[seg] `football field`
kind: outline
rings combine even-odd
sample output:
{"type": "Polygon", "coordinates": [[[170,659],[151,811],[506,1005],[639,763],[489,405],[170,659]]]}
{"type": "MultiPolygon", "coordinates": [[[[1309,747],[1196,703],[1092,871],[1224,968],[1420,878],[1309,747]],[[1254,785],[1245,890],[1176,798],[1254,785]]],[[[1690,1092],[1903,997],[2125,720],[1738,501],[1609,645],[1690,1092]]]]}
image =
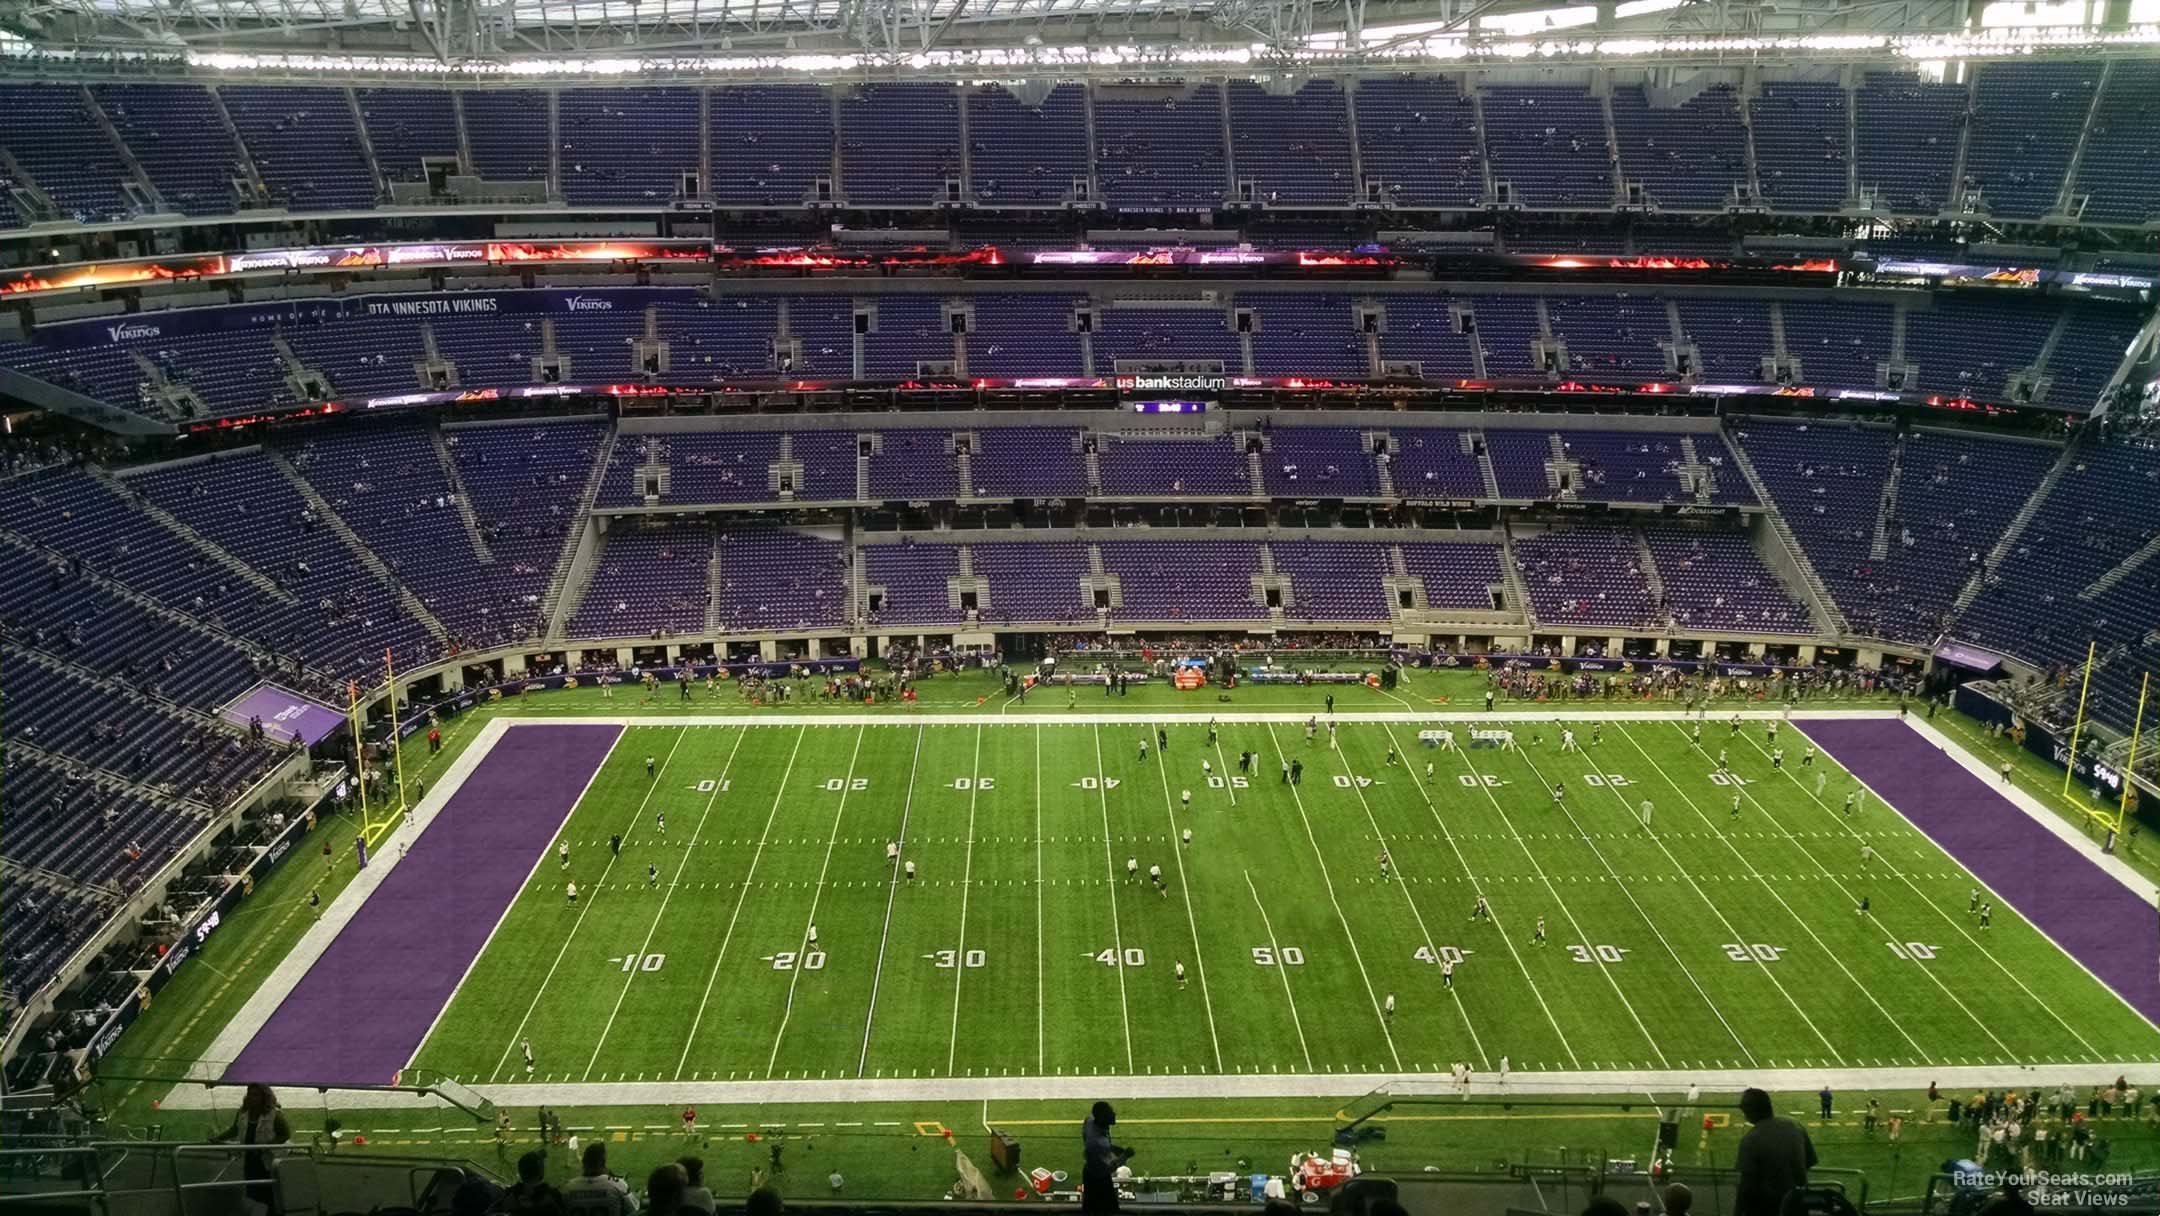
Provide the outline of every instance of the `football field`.
{"type": "Polygon", "coordinates": [[[1469,747],[1469,723],[1449,723],[1461,748],[1426,748],[1416,722],[1245,720],[1158,721],[627,725],[545,855],[501,858],[530,876],[415,1056],[414,1067],[477,1085],[952,1077],[1028,1077],[1350,1073],[1553,1072],[2070,1063],[2160,1058],[2160,1033],[2008,907],[1970,913],[1975,880],[1922,834],[1811,746],[1802,722],[1729,724],[1662,719],[1476,722],[1513,731],[1518,748],[1469,747]]]}

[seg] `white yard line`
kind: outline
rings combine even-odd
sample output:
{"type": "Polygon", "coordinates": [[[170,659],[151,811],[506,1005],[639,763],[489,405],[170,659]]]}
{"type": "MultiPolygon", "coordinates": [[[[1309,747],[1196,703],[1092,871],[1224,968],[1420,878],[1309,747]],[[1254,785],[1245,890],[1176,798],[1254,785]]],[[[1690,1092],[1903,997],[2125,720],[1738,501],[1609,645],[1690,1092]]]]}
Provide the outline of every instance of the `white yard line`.
{"type": "Polygon", "coordinates": [[[1121,1015],[1127,1059],[1127,1072],[1133,1071],[1134,1063],[1121,931],[1117,903],[1117,877],[1112,847],[1107,802],[1106,776],[1102,762],[1099,726],[1091,730],[1097,767],[1096,783],[1101,805],[1107,878],[1113,921],[1113,947],[1116,951],[1116,972],[1118,977],[1121,1015]]]}
{"type": "MultiPolygon", "coordinates": [[[[1526,965],[1512,937],[1501,922],[1498,914],[1488,902],[1487,911],[1494,931],[1498,933],[1563,1047],[1567,1052],[1571,1063],[1579,1067],[1579,1060],[1526,965]]],[[[1442,836],[1473,886],[1473,899],[1485,896],[1484,882],[1469,864],[1458,842],[1440,814],[1438,808],[1421,782],[1415,784],[1442,836]]],[[[1399,746],[1391,730],[1384,726],[1392,746],[1399,746]]]]}
{"type": "MultiPolygon", "coordinates": [[[[857,1076],[861,1077],[867,1065],[867,1055],[871,1042],[878,997],[881,988],[883,963],[887,952],[892,915],[900,882],[900,875],[896,872],[888,877],[888,895],[866,1014],[865,1028],[859,1054],[857,1076]]],[[[908,824],[911,816],[913,795],[919,772],[919,763],[927,727],[919,726],[904,797],[902,822],[898,833],[905,857],[908,824]]],[[[963,934],[964,926],[966,887],[963,883],[963,934]]],[[[964,958],[955,961],[964,964],[964,958]]],[[[835,833],[839,822],[836,818],[835,833]]]]}
{"type": "Polygon", "coordinates": [[[1616,729],[1648,762],[1667,786],[1671,788],[1774,900],[1851,983],[1898,1032],[1923,1061],[1928,1055],[1905,1029],[1903,1022],[1888,1011],[1865,984],[1847,968],[1836,951],[1832,949],[1780,894],[1776,884],[1764,876],[1741,849],[1715,823],[1624,726],[1616,724],[1616,729]]]}
{"type": "MultiPolygon", "coordinates": [[[[1622,894],[1696,992],[1751,1064],[1757,1062],[1754,1054],[1726,1017],[1717,1002],[1713,1000],[1647,911],[1633,893],[1633,884],[1615,868],[1562,800],[1556,804],[1571,826],[1618,886],[1622,894]]],[[[1527,752],[1517,752],[1531,770],[1542,788],[1551,789],[1542,773],[1527,752]]],[[[1712,902],[1710,906],[1723,923],[1723,916],[1712,902]]],[[[1817,1030],[1817,1036],[1828,1047],[1828,1041],[1817,1030]]],[[[1695,881],[1691,876],[1686,876],[1691,884],[1695,881]]],[[[1786,998],[1790,1004],[1791,999],[1788,994],[1786,998]]],[[[1701,895],[1699,886],[1695,889],[1701,895]]]]}
{"type": "Polygon", "coordinates": [[[815,924],[818,904],[824,890],[831,856],[837,840],[862,742],[868,727],[858,727],[858,734],[841,789],[831,830],[827,833],[827,843],[805,925],[799,940],[794,965],[789,970],[790,977],[780,1025],[776,1032],[767,1067],[767,1079],[771,1078],[793,1009],[794,998],[809,950],[809,935],[815,924]]]}
{"type": "MultiPolygon", "coordinates": [[[[1391,1058],[1398,1069],[1402,1067],[1401,1058],[1383,1010],[1381,1002],[1362,960],[1362,955],[1329,873],[1326,867],[1326,856],[1320,845],[1310,819],[1304,808],[1298,785],[1294,783],[1290,786],[1294,804],[1297,808],[1331,903],[1351,951],[1377,1022],[1389,1047],[1391,1058]]],[[[1281,754],[1281,745],[1275,737],[1271,726],[1268,732],[1271,745],[1281,754]]]]}
{"type": "Polygon", "coordinates": [[[963,871],[959,940],[956,952],[953,1003],[948,1055],[948,1075],[954,1072],[957,1056],[957,1025],[960,1013],[962,980],[966,971],[966,936],[969,899],[972,883],[972,855],[975,838],[977,799],[981,782],[981,767],[980,763],[982,728],[979,724],[975,733],[971,776],[966,849],[963,871]]]}
{"type": "Polygon", "coordinates": [[[1305,1066],[1308,1071],[1313,1067],[1311,1055],[1289,980],[1290,967],[1282,964],[1282,951],[1264,902],[1260,897],[1248,871],[1241,871],[1252,899],[1259,912],[1272,954],[1278,965],[1274,968],[1282,982],[1286,1000],[1299,1040],[1305,1066]]]}
{"type": "Polygon", "coordinates": [[[696,1039],[705,1012],[710,1004],[713,987],[752,887],[752,883],[779,809],[787,794],[787,785],[808,728],[797,728],[796,737],[748,868],[745,874],[702,995],[695,1008],[693,1022],[678,1060],[675,1078],[679,1080],[696,1039]]]}
{"type": "MultiPolygon", "coordinates": [[[[1978,953],[1983,956],[2003,975],[2083,1046],[2087,1052],[2098,1058],[2103,1055],[2047,1002],[2036,994],[2015,971],[2005,965],[1990,951],[1984,948],[1959,921],[1945,912],[1916,885],[1905,873],[1885,863],[1886,868],[1946,924],[1956,931],[1961,938],[1978,953]]],[[[1970,875],[1970,871],[1960,863],[1923,831],[1896,811],[1895,806],[1855,774],[1850,775],[1873,796],[1885,811],[1898,815],[1899,821],[1906,824],[1932,848],[1970,875]]],[[[1857,841],[1863,839],[1845,821],[1845,817],[1834,811],[1811,791],[1807,791],[1811,801],[1821,808],[1824,813],[1840,824],[1841,829],[1857,841]]],[[[1760,751],[1761,747],[1750,738],[1750,744],[1760,751]]],[[[2061,947],[2050,940],[2051,944],[2061,953],[2061,947]]],[[[1972,876],[1974,881],[1978,881],[1977,876],[1972,876]]],[[[2063,957],[2070,957],[2066,951],[2063,957]]]]}
{"type": "Polygon", "coordinates": [[[1190,936],[1194,946],[1194,956],[1208,1022],[1216,1071],[1223,1070],[1220,1043],[1209,990],[1203,949],[1199,941],[1191,897],[1191,889],[1182,861],[1183,847],[1179,839],[1179,827],[1169,789],[1167,771],[1168,763],[1162,751],[1158,750],[1156,766],[1161,782],[1165,804],[1165,814],[1170,826],[1171,850],[1186,911],[1190,936]]]}
{"type": "MultiPolygon", "coordinates": [[[[611,851],[598,880],[590,886],[590,897],[581,903],[569,933],[565,934],[554,958],[490,1074],[491,1081],[500,1075],[512,1052],[516,1050],[533,1015],[589,912],[598,901],[618,856],[611,851]]],[[[651,798],[665,777],[668,766],[689,730],[679,726],[674,742],[649,778],[645,792],[622,830],[626,833],[640,821],[651,798]]]]}
{"type": "MultiPolygon", "coordinates": [[[[1459,748],[1455,753],[1493,807],[1514,843],[1527,861],[1579,941],[1589,944],[1592,940],[1560,895],[1557,887],[1539,862],[1534,852],[1508,817],[1485,777],[1470,760],[1467,748],[1459,748]]],[[[1605,977],[1614,994],[1638,1029],[1661,1066],[1669,1064],[1663,1051],[1613,976],[1610,965],[1592,948],[1593,965],[1605,977]]]]}
{"type": "MultiPolygon", "coordinates": [[[[1410,891],[1410,886],[1405,869],[1389,847],[1387,838],[1371,808],[1359,778],[1339,748],[1330,748],[1347,777],[1381,849],[1388,854],[1395,878],[1388,883],[1399,890],[1413,916],[1425,947],[1437,957],[1439,946],[1426,923],[1410,891]]],[[[1480,1068],[1490,1070],[1492,1065],[1460,993],[1450,986],[1446,989],[1451,996],[1478,1058],[1480,1068]]],[[[1390,734],[1390,748],[1395,746],[1390,734]]]]}
{"type": "Polygon", "coordinates": [[[1042,808],[1041,725],[1037,724],[1034,731],[1034,813],[1036,937],[1037,953],[1037,1021],[1038,1073],[1046,1071],[1045,1010],[1046,1004],[1044,891],[1042,808]]]}
{"type": "MultiPolygon", "coordinates": [[[[724,764],[721,776],[714,780],[714,788],[703,807],[675,872],[662,896],[660,906],[641,943],[637,957],[642,959],[648,952],[674,892],[679,887],[698,840],[721,793],[727,786],[733,762],[748,732],[744,730],[738,732],[724,764]]],[[[641,972],[635,963],[630,969],[597,1041],[583,1079],[589,1080],[630,989],[641,972]]]]}

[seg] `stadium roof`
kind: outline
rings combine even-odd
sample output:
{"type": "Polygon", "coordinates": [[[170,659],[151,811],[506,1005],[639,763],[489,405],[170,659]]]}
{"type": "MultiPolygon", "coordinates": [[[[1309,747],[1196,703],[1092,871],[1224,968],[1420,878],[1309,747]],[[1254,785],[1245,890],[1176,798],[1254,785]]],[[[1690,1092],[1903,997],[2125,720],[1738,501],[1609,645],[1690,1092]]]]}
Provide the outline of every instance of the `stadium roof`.
{"type": "MultiPolygon", "coordinates": [[[[758,71],[844,76],[872,64],[942,74],[1151,75],[1169,67],[1336,70],[1452,62],[1573,59],[1652,54],[1684,43],[1694,49],[1680,58],[1756,58],[1766,51],[1960,57],[1955,45],[1939,56],[1929,40],[2038,35],[2040,24],[2070,36],[2059,49],[2090,45],[2099,11],[2081,0],[2010,0],[1982,7],[1955,0],[1557,0],[0,0],[0,50],[13,50],[17,64],[86,55],[223,70],[339,70],[314,58],[333,56],[359,72],[722,74],[756,59],[758,71]],[[2021,30],[1982,29],[1995,9],[2021,30]]],[[[2128,20],[2160,20],[2160,0],[2129,0],[2128,20]]],[[[2118,14],[2115,33],[2148,50],[2160,28],[2125,29],[2118,14]]]]}

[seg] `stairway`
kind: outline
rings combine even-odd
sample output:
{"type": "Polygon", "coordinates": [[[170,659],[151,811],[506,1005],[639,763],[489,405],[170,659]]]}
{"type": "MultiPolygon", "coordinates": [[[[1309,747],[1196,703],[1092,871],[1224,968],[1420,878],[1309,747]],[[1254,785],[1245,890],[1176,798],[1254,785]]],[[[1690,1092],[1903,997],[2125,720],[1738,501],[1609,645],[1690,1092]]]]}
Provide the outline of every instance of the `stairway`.
{"type": "Polygon", "coordinates": [[[1738,100],[1738,112],[1744,132],[1744,153],[1748,202],[1752,204],[1762,199],[1758,157],[1752,129],[1752,97],[1749,90],[1743,88],[1742,95],[1738,100]]]}
{"type": "Polygon", "coordinates": [[[1534,605],[1520,571],[1512,544],[1512,530],[1504,524],[1502,530],[1502,566],[1506,594],[1513,599],[1528,628],[1533,631],[1537,630],[1538,622],[1534,605]]]}
{"type": "Polygon", "coordinates": [[[164,201],[141,164],[119,133],[89,87],[85,85],[81,90],[81,100],[86,112],[104,133],[112,150],[129,171],[135,185],[147,199],[154,200],[153,210],[165,210],[164,201]]]}
{"type": "Polygon", "coordinates": [[[855,497],[858,502],[869,502],[871,497],[870,478],[870,458],[859,449],[856,461],[855,497]]]}
{"type": "Polygon", "coordinates": [[[570,523],[541,600],[539,615],[549,637],[559,636],[563,622],[556,619],[571,571],[574,555],[591,518],[590,512],[604,478],[615,438],[612,434],[597,446],[595,456],[576,508],[569,516],[570,523]]]}
{"type": "Polygon", "coordinates": [[[1670,618],[1667,610],[1666,589],[1654,555],[1647,542],[1647,538],[1640,528],[1631,530],[1638,553],[1637,565],[1658,612],[1660,621],[1670,622],[1670,618]]]}
{"type": "Polygon", "coordinates": [[[959,487],[958,497],[962,499],[974,498],[976,488],[972,475],[972,448],[975,437],[968,435],[969,445],[955,452],[956,475],[959,487]]]}
{"type": "Polygon", "coordinates": [[[1091,498],[1102,496],[1102,481],[1098,450],[1089,447],[1084,454],[1089,494],[1091,498]]]}
{"type": "Polygon", "coordinates": [[[1483,191],[1482,200],[1488,204],[1496,202],[1494,177],[1488,152],[1487,129],[1481,90],[1472,85],[1466,91],[1472,101],[1476,152],[1482,177],[1483,191]]]}
{"type": "Polygon", "coordinates": [[[1870,548],[1870,559],[1879,562],[1888,558],[1891,541],[1888,529],[1897,507],[1897,498],[1903,443],[1902,437],[1892,449],[1889,473],[1882,488],[1870,548]]]}
{"type": "Polygon", "coordinates": [[[451,89],[450,96],[458,143],[458,156],[461,172],[477,176],[478,172],[473,155],[464,105],[465,90],[451,89]]]}
{"type": "Polygon", "coordinates": [[[1392,458],[1371,451],[1373,435],[1369,434],[1365,438],[1366,447],[1374,462],[1377,475],[1377,483],[1381,497],[1392,500],[1398,497],[1392,476],[1392,458]]]}
{"type": "MultiPolygon", "coordinates": [[[[1491,462],[1490,447],[1482,430],[1476,434],[1476,442],[1484,447],[1477,457],[1477,462],[1484,483],[1486,499],[1490,501],[1497,501],[1500,497],[1496,472],[1491,462]]],[[[1464,439],[1465,444],[1472,443],[1471,437],[1467,432],[1464,439]]]]}
{"type": "MultiPolygon", "coordinates": [[[[716,541],[710,548],[708,563],[708,590],[705,629],[708,634],[718,634],[722,628],[721,607],[724,578],[724,570],[721,558],[721,547],[716,541]]],[[[859,576],[860,556],[858,550],[856,566],[859,576]]],[[[854,601],[859,604],[860,598],[858,593],[854,601]]],[[[851,590],[859,591],[859,580],[857,587],[851,590]]]]}
{"type": "Polygon", "coordinates": [[[1727,445],[1736,467],[1746,479],[1758,501],[1765,507],[1764,518],[1781,547],[1783,556],[1800,578],[1801,588],[1817,622],[1825,632],[1841,636],[1850,633],[1850,625],[1823,580],[1782,514],[1741,444],[1734,442],[1727,445]]]}
{"type": "Polygon", "coordinates": [[[429,429],[433,447],[446,480],[451,488],[454,504],[463,523],[476,555],[482,564],[492,564],[496,559],[473,510],[470,496],[465,486],[450,449],[447,437],[438,425],[429,429]]]}
{"type": "Polygon", "coordinates": [[[1770,327],[1773,344],[1773,354],[1781,361],[1790,357],[1781,303],[1773,301],[1769,307],[1770,327]]]}
{"type": "Polygon", "coordinates": [[[264,574],[229,551],[211,541],[171,514],[140,496],[121,479],[102,466],[93,464],[84,466],[89,475],[101,482],[155,523],[176,535],[220,568],[245,581],[265,595],[285,603],[296,603],[298,598],[264,574]]]}
{"type": "Polygon", "coordinates": [[[1387,547],[1393,575],[1398,578],[1408,578],[1412,577],[1408,569],[1405,556],[1402,551],[1400,545],[1392,544],[1387,547]]]}
{"type": "Polygon", "coordinates": [[[448,643],[449,632],[413,591],[396,576],[322,497],[285,455],[273,448],[263,447],[263,451],[270,464],[284,475],[315,514],[377,580],[396,594],[402,609],[417,620],[437,643],[448,643]]]}
{"type": "Polygon", "coordinates": [[[218,88],[212,85],[207,90],[237,158],[257,199],[266,205],[273,202],[266,184],[231,115],[218,88]]]}
{"type": "Polygon", "coordinates": [[[349,86],[343,89],[349,105],[357,142],[371,173],[378,199],[388,198],[388,190],[380,163],[373,148],[364,112],[357,98],[357,90],[349,86]]]}
{"type": "Polygon", "coordinates": [[[1260,451],[1256,449],[1248,452],[1248,473],[1252,495],[1256,497],[1265,497],[1267,484],[1263,459],[1260,451]]]}
{"type": "Polygon", "coordinates": [[[2066,167],[2053,212],[2066,217],[2071,214],[2071,205],[2076,193],[2076,183],[2090,136],[2098,117],[2103,97],[2108,90],[2112,73],[2113,60],[2101,59],[2099,78],[2095,84],[2084,123],[2080,126],[2078,139],[2066,167]]]}
{"type": "Polygon", "coordinates": [[[1087,551],[1090,574],[1097,577],[1106,576],[1106,571],[1098,545],[1088,544],[1087,551]]]}
{"type": "MultiPolygon", "coordinates": [[[[1983,559],[1979,569],[1973,572],[1953,603],[1951,613],[1953,618],[1961,615],[1984,588],[1986,573],[1997,568],[2013,550],[2034,517],[2049,498],[2064,472],[2075,460],[2076,444],[2067,445],[2034,491],[2030,494],[1983,559]]],[[[2082,598],[2091,598],[2106,589],[2095,590],[2097,582],[2079,593],[2082,598]]]]}

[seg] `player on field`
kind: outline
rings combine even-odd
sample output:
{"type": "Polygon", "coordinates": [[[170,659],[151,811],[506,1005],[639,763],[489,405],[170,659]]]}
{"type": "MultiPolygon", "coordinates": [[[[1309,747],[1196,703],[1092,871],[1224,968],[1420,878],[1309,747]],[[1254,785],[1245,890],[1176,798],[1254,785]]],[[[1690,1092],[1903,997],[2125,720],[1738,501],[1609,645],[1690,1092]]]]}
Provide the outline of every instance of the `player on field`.
{"type": "Polygon", "coordinates": [[[1871,902],[1869,897],[1864,895],[1856,909],[1856,915],[1864,917],[1869,915],[1871,911],[1871,902]]]}
{"type": "Polygon", "coordinates": [[[1167,753],[1167,736],[1166,732],[1163,728],[1157,727],[1156,734],[1159,752],[1167,753]]]}
{"type": "Polygon", "coordinates": [[[1213,777],[1212,762],[1204,757],[1202,763],[1204,777],[1213,777]]]}
{"type": "Polygon", "coordinates": [[[1777,738],[1779,727],[1779,722],[1773,718],[1767,724],[1767,739],[1770,744],[1775,745],[1777,738]]]}
{"type": "Polygon", "coordinates": [[[649,779],[656,777],[655,761],[655,757],[649,754],[645,759],[645,766],[647,769],[649,779]]]}
{"type": "Polygon", "coordinates": [[[2000,780],[2002,784],[2011,784],[2012,763],[2006,759],[2000,766],[2000,780]]]}
{"type": "Polygon", "coordinates": [[[1305,726],[1305,735],[1307,742],[1310,742],[1316,737],[1318,726],[1316,717],[1309,719],[1305,726]]]}
{"type": "Polygon", "coordinates": [[[1396,1004],[1395,995],[1391,992],[1386,995],[1383,1010],[1384,1021],[1391,1022],[1395,1012],[1396,1004]]]}
{"type": "Polygon", "coordinates": [[[1327,729],[1329,740],[1329,746],[1331,750],[1338,750],[1338,742],[1337,725],[1332,719],[1327,725],[1327,729]]]}
{"type": "Polygon", "coordinates": [[[1843,809],[1844,814],[1849,816],[1854,813],[1857,803],[1857,791],[1848,791],[1845,797],[1843,809]]]}
{"type": "Polygon", "coordinates": [[[1825,789],[1827,777],[1827,772],[1823,770],[1819,770],[1816,777],[1815,792],[1815,797],[1819,800],[1822,796],[1825,789]]]}
{"type": "Polygon", "coordinates": [[[1740,733],[1741,727],[1741,719],[1739,713],[1735,712],[1731,717],[1729,722],[1731,734],[1736,737],[1740,733]]]}
{"type": "Polygon", "coordinates": [[[1391,876],[1391,858],[1388,851],[1384,847],[1379,853],[1377,859],[1380,876],[1383,881],[1388,880],[1391,876]]]}
{"type": "Polygon", "coordinates": [[[523,1038],[520,1045],[525,1069],[528,1073],[533,1071],[535,1066],[534,1054],[530,1043],[529,1038],[523,1038]]]}
{"type": "Polygon", "coordinates": [[[1981,893],[1979,888],[1974,887],[1970,889],[1968,909],[1968,913],[1977,913],[1981,902],[1981,893]]]}
{"type": "Polygon", "coordinates": [[[1290,783],[1294,786],[1301,786],[1303,766],[1302,760],[1293,759],[1290,763],[1289,773],[1290,783]]]}
{"type": "Polygon", "coordinates": [[[578,897],[578,889],[576,884],[573,880],[566,883],[566,894],[568,904],[573,907],[577,905],[578,897]]]}
{"type": "Polygon", "coordinates": [[[1239,762],[1239,772],[1248,774],[1252,771],[1253,753],[1249,750],[1241,750],[1239,762]]]}
{"type": "Polygon", "coordinates": [[[1188,848],[1192,842],[1192,831],[1189,827],[1182,831],[1181,844],[1188,848]]]}
{"type": "Polygon", "coordinates": [[[1431,784],[1434,777],[1435,767],[1433,761],[1426,761],[1424,768],[1424,779],[1426,784],[1431,784]]]}
{"type": "Polygon", "coordinates": [[[888,841],[885,851],[885,855],[889,865],[898,862],[901,849],[898,840],[888,841]]]}
{"type": "Polygon", "coordinates": [[[1385,765],[1392,766],[1399,764],[1399,758],[1396,747],[1391,739],[1385,758],[1385,765]]]}
{"type": "Polygon", "coordinates": [[[1876,856],[1871,844],[1863,843],[1860,858],[1862,866],[1865,867],[1871,863],[1876,856]]]}
{"type": "Polygon", "coordinates": [[[1561,735],[1561,745],[1560,750],[1563,754],[1580,751],[1575,734],[1571,728],[1563,728],[1561,735]]]}
{"type": "Polygon", "coordinates": [[[1772,749],[1771,758],[1772,766],[1774,771],[1781,771],[1784,755],[1784,751],[1781,747],[1772,749]]]}
{"type": "Polygon", "coordinates": [[[1716,772],[1723,773],[1729,772],[1727,749],[1721,748],[1717,757],[1716,772]]]}
{"type": "Polygon", "coordinates": [[[1215,719],[1211,718],[1208,723],[1208,728],[1207,745],[1211,748],[1217,746],[1217,725],[1215,719]]]}
{"type": "Polygon", "coordinates": [[[648,863],[648,888],[657,888],[658,880],[658,875],[657,866],[652,863],[648,863]]]}
{"type": "Polygon", "coordinates": [[[1736,821],[1739,817],[1741,812],[1742,802],[1742,798],[1740,794],[1736,793],[1731,797],[1731,810],[1730,817],[1736,821]]]}
{"type": "Polygon", "coordinates": [[[1565,789],[1564,781],[1555,783],[1552,792],[1553,802],[1564,809],[1565,789]]]}
{"type": "Polygon", "coordinates": [[[1801,767],[1806,768],[1812,768],[1814,763],[1816,751],[1812,744],[1808,744],[1804,749],[1801,761],[1801,767]]]}
{"type": "Polygon", "coordinates": [[[1490,922],[1491,916],[1486,898],[1479,894],[1475,899],[1469,918],[1473,922],[1481,920],[1490,922]]]}
{"type": "Polygon", "coordinates": [[[569,846],[566,841],[560,841],[558,847],[559,869],[567,870],[570,858],[569,846]]]}
{"type": "Polygon", "coordinates": [[[1149,747],[1148,740],[1143,736],[1138,743],[1138,760],[1144,763],[1147,760],[1149,747]]]}
{"type": "Polygon", "coordinates": [[[1592,728],[1591,740],[1592,746],[1597,746],[1601,744],[1602,740],[1602,723],[1593,723],[1592,728]]]}
{"type": "Polygon", "coordinates": [[[808,927],[806,938],[806,944],[811,947],[817,946],[819,938],[817,926],[812,922],[808,927]]]}
{"type": "Polygon", "coordinates": [[[1537,918],[1532,944],[1541,946],[1547,943],[1545,920],[1542,915],[1537,918]]]}
{"type": "Polygon", "coordinates": [[[1138,881],[1139,868],[1136,856],[1128,856],[1126,871],[1128,881],[1138,881]]]}
{"type": "Polygon", "coordinates": [[[1640,808],[1641,823],[1647,828],[1651,826],[1654,809],[1652,801],[1644,798],[1640,808]]]}
{"type": "Polygon", "coordinates": [[[1183,989],[1186,985],[1186,975],[1184,966],[1181,960],[1174,962],[1174,978],[1180,989],[1183,989]]]}
{"type": "Polygon", "coordinates": [[[1167,898],[1167,888],[1159,864],[1151,864],[1149,868],[1149,879],[1162,897],[1167,898]]]}
{"type": "Polygon", "coordinates": [[[1979,918],[1979,929],[1984,930],[1990,929],[1992,916],[1992,903],[1984,903],[1980,909],[1979,918]]]}
{"type": "Polygon", "coordinates": [[[620,833],[611,834],[609,844],[612,856],[619,857],[621,850],[622,837],[620,833]]]}
{"type": "Polygon", "coordinates": [[[916,863],[911,859],[904,862],[904,876],[907,882],[912,883],[916,877],[916,863]]]}
{"type": "Polygon", "coordinates": [[[1452,977],[1455,964],[1452,956],[1442,956],[1442,976],[1444,988],[1452,990],[1452,977]]]}
{"type": "Polygon", "coordinates": [[[1192,796],[1189,788],[1181,790],[1181,803],[1182,809],[1189,810],[1192,796]]]}
{"type": "Polygon", "coordinates": [[[1700,747],[1702,742],[1701,735],[1701,724],[1699,720],[1692,724],[1691,729],[1691,742],[1695,747],[1700,747]]]}
{"type": "Polygon", "coordinates": [[[665,814],[662,810],[661,812],[656,812],[656,824],[659,834],[664,837],[666,830],[665,814]]]}

